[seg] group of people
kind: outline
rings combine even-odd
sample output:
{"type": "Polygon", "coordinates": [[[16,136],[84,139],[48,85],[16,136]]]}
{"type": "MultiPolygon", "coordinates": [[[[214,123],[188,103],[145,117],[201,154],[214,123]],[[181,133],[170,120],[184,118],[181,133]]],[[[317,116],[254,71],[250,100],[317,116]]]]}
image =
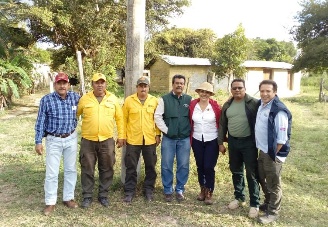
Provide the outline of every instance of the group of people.
{"type": "Polygon", "coordinates": [[[63,155],[64,173],[63,204],[70,208],[78,208],[77,204],[74,200],[74,193],[77,175],[76,167],[77,145],[77,135],[76,128],[79,116],[82,116],[81,141],[79,160],[81,166],[82,208],[87,208],[91,205],[95,178],[95,166],[98,161],[99,177],[98,200],[104,207],[109,206],[108,191],[113,179],[115,159],[115,143],[118,148],[124,146],[126,150],[124,158],[126,171],[123,202],[130,204],[135,196],[137,181],[137,166],[141,154],[143,158],[145,167],[145,177],[143,185],[143,193],[146,201],[152,201],[157,174],[156,169],[157,157],[156,148],[161,142],[161,175],[165,202],[171,202],[175,198],[180,202],[184,200],[185,187],[189,174],[190,153],[191,147],[196,161],[200,192],[196,199],[208,205],[213,204],[213,193],[215,185],[215,168],[220,152],[225,155],[227,142],[229,150],[229,166],[231,171],[235,198],[227,207],[232,210],[246,205],[244,187],[245,189],[244,168],[248,185],[250,203],[249,218],[259,217],[259,209],[266,213],[258,218],[259,222],[266,224],[276,220],[280,211],[282,195],[281,184],[281,174],[282,164],[288,155],[292,116],[290,112],[277,96],[277,84],[271,80],[263,80],[259,86],[261,99],[258,100],[246,94],[245,81],[241,79],[234,79],[231,84],[232,97],[221,107],[212,97],[214,93],[213,85],[207,82],[202,83],[195,91],[200,95],[196,100],[183,92],[186,79],[183,75],[175,75],[172,79],[172,91],[158,99],[149,94],[150,83],[148,77],[142,77],[137,80],[136,93],[126,98],[121,108],[115,95],[106,90],[106,76],[100,73],[93,74],[91,91],[80,98],[76,93],[69,91],[69,80],[67,74],[61,72],[55,77],[54,84],[55,92],[42,97],[36,123],[35,150],[40,156],[43,152],[42,138],[46,136],[46,172],[44,188],[45,192],[45,205],[44,214],[48,215],[54,211],[57,200],[58,177],[60,161],[63,155]],[[260,185],[264,194],[264,203],[260,205],[260,185]],[[114,141],[114,128],[117,128],[117,140],[114,141]],[[175,159],[177,172],[173,172],[175,159]]]}

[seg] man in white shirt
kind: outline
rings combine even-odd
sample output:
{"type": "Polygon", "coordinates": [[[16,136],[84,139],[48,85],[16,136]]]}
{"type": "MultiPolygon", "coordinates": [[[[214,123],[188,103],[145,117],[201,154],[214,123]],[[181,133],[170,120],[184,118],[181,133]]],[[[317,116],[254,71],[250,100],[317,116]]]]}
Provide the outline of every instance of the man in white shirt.
{"type": "Polygon", "coordinates": [[[260,83],[259,87],[261,99],[261,104],[258,110],[255,127],[255,133],[256,145],[260,152],[258,160],[259,178],[261,186],[266,198],[265,203],[260,206],[260,210],[265,211],[266,215],[259,217],[259,222],[263,224],[267,224],[275,221],[278,217],[281,206],[282,193],[281,184],[281,176],[282,164],[285,160],[290,150],[289,142],[291,131],[292,115],[285,105],[281,102],[276,94],[277,92],[277,83],[271,80],[264,80],[260,83]]]}

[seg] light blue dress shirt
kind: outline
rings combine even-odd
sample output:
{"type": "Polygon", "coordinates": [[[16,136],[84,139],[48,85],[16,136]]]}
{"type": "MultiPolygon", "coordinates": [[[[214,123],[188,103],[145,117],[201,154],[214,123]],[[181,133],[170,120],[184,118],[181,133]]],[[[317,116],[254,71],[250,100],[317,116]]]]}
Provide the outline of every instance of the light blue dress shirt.
{"type": "MultiPolygon", "coordinates": [[[[268,104],[264,105],[261,100],[261,105],[258,110],[256,119],[255,130],[255,134],[256,144],[257,148],[266,153],[268,152],[268,119],[272,104],[273,100],[271,100],[268,104]]],[[[288,138],[287,132],[288,128],[288,118],[287,114],[283,111],[279,111],[275,118],[275,128],[277,136],[277,143],[280,144],[284,144],[287,142],[288,138]]],[[[278,159],[283,162],[285,161],[286,157],[283,157],[277,156],[278,159]]]]}

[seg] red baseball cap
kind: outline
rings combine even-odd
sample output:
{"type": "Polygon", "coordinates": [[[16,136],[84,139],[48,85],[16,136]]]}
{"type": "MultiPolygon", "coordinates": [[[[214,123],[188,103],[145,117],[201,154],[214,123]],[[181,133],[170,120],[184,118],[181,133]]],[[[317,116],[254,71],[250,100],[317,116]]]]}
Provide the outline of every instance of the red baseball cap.
{"type": "Polygon", "coordinates": [[[69,82],[69,79],[67,74],[63,72],[59,72],[55,77],[55,83],[57,83],[57,82],[62,80],[68,82],[69,82]]]}

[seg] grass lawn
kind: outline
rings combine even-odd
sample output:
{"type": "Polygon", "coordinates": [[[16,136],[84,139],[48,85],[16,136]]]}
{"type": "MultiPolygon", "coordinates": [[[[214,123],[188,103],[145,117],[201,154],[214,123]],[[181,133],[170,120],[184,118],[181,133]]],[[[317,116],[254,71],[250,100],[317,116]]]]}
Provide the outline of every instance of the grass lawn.
{"type": "MultiPolygon", "coordinates": [[[[258,226],[257,221],[247,218],[248,207],[240,208],[235,211],[228,210],[227,204],[234,199],[230,172],[228,166],[228,156],[220,155],[216,170],[216,187],[214,193],[215,203],[211,206],[207,206],[196,200],[199,189],[194,157],[191,156],[190,174],[186,189],[186,200],[180,203],[176,201],[167,204],[163,199],[160,171],[160,153],[158,148],[159,160],[157,165],[158,177],[156,184],[155,201],[146,204],[141,194],[142,184],[138,184],[138,193],[131,206],[122,204],[123,190],[120,180],[120,150],[117,149],[114,179],[109,198],[111,203],[109,208],[103,208],[98,202],[94,202],[89,209],[85,210],[80,208],[71,211],[62,204],[62,182],[63,176],[61,170],[58,195],[58,201],[55,212],[50,216],[46,217],[42,213],[44,206],[44,194],[43,187],[45,168],[44,156],[38,156],[34,150],[34,127],[38,101],[43,94],[35,94],[16,101],[14,109],[0,115],[0,226],[258,226]]],[[[283,167],[282,179],[283,183],[283,197],[281,214],[279,220],[270,226],[327,226],[328,208],[328,138],[328,103],[317,103],[319,91],[311,87],[302,87],[302,94],[293,98],[283,99],[293,114],[293,124],[291,145],[292,150],[283,167]]],[[[76,188],[76,200],[80,203],[81,199],[80,169],[78,164],[78,180],[76,188]]],[[[97,197],[97,190],[94,190],[94,201],[97,197]]]]}

